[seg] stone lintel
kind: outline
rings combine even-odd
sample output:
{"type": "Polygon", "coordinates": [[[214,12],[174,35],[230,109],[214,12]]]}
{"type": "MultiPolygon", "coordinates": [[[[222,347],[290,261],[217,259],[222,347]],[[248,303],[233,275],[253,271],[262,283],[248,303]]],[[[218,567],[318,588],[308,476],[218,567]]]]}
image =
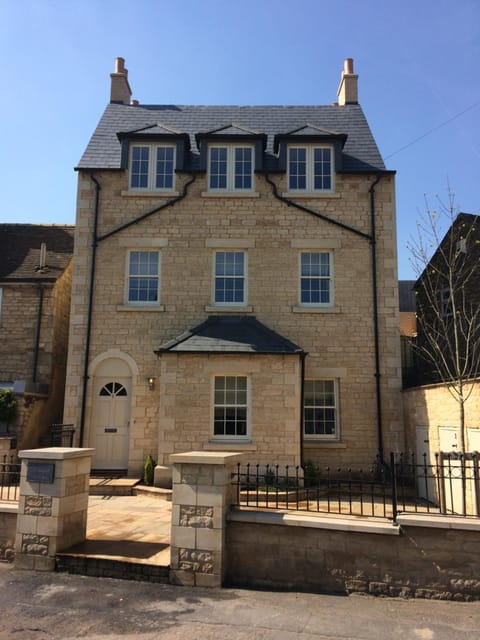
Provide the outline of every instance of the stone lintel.
{"type": "Polygon", "coordinates": [[[170,464],[194,464],[217,465],[227,465],[238,462],[244,455],[242,452],[234,452],[236,453],[217,451],[192,451],[188,452],[170,455],[170,464]]]}
{"type": "Polygon", "coordinates": [[[47,447],[47,448],[24,450],[18,451],[18,457],[21,459],[44,460],[60,460],[80,458],[93,455],[95,449],[91,448],[79,448],[57,447],[47,447]]]}

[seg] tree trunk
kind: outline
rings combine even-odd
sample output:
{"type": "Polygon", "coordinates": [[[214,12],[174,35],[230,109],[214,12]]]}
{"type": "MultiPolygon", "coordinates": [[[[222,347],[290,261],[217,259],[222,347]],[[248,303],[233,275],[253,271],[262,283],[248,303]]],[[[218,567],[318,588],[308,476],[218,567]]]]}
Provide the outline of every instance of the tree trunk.
{"type": "Polygon", "coordinates": [[[465,417],[465,400],[463,390],[463,384],[460,384],[458,397],[459,399],[459,403],[460,435],[459,449],[462,454],[466,451],[466,440],[465,417]]]}

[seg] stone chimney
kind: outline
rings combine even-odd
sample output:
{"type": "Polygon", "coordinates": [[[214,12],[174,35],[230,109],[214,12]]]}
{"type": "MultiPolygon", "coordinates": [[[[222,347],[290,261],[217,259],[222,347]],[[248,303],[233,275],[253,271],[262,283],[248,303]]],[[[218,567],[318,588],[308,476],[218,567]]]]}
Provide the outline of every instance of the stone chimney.
{"type": "Polygon", "coordinates": [[[110,101],[111,103],[130,104],[132,92],[128,80],[128,70],[124,67],[125,60],[120,57],[115,59],[115,72],[110,74],[111,80],[111,90],[110,101]]]}
{"type": "Polygon", "coordinates": [[[347,58],[344,62],[344,70],[343,68],[340,84],[337,93],[339,106],[350,104],[358,104],[358,75],[353,72],[354,67],[352,58],[347,58]]]}

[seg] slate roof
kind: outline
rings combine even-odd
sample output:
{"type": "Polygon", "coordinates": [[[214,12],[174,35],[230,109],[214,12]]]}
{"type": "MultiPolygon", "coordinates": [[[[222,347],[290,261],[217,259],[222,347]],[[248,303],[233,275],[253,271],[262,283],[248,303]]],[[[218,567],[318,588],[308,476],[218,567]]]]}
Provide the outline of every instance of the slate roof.
{"type": "Polygon", "coordinates": [[[451,225],[440,242],[439,245],[431,257],[428,264],[417,279],[415,283],[418,286],[421,282],[427,267],[432,264],[435,264],[440,248],[449,242],[452,234],[460,234],[458,237],[462,235],[461,230],[464,225],[468,234],[470,228],[474,230],[476,225],[480,222],[480,215],[467,213],[463,212],[459,212],[451,225]]]}
{"type": "Polygon", "coordinates": [[[253,316],[209,316],[207,320],[199,325],[185,332],[176,338],[162,345],[154,352],[158,354],[165,352],[214,353],[284,354],[299,354],[304,351],[291,341],[270,329],[260,322],[253,316]]]}
{"type": "Polygon", "coordinates": [[[53,225],[18,224],[0,224],[0,282],[17,281],[55,281],[64,271],[73,255],[74,235],[74,225],[61,226],[53,225]],[[38,269],[40,261],[40,249],[43,242],[46,246],[46,269],[41,271],[38,269]]]}
{"type": "Polygon", "coordinates": [[[278,170],[278,159],[274,152],[274,136],[284,134],[307,127],[348,136],[343,151],[343,171],[356,173],[386,170],[385,166],[360,105],[328,106],[193,106],[171,105],[128,105],[111,103],[107,107],[76,169],[121,169],[121,144],[116,134],[136,130],[146,127],[156,127],[170,129],[189,135],[191,146],[185,169],[193,171],[199,169],[199,153],[195,135],[233,126],[239,129],[267,134],[267,143],[264,167],[266,171],[278,170]]]}

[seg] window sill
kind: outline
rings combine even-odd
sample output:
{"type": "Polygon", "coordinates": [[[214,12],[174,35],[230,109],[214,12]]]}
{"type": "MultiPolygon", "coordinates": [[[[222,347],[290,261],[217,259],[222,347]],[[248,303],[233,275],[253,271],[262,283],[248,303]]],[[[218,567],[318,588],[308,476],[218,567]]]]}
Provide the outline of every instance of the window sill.
{"type": "Polygon", "coordinates": [[[204,444],[203,447],[204,450],[213,450],[236,451],[240,449],[247,451],[257,451],[257,445],[253,444],[250,440],[233,442],[229,440],[230,441],[219,441],[215,440],[204,444]]]}
{"type": "Polygon", "coordinates": [[[205,306],[205,311],[208,312],[234,313],[249,313],[253,312],[253,306],[234,306],[212,305],[205,306]]]}
{"type": "Polygon", "coordinates": [[[302,199],[325,198],[339,198],[342,196],[338,193],[332,192],[320,192],[314,191],[316,192],[282,192],[282,197],[293,199],[302,199]]]}
{"type": "Polygon", "coordinates": [[[347,445],[338,441],[318,440],[308,440],[304,435],[304,440],[303,442],[304,448],[318,448],[323,447],[335,449],[346,449],[347,445]]]}
{"type": "Polygon", "coordinates": [[[116,309],[117,311],[136,312],[140,311],[141,312],[164,312],[165,310],[164,305],[144,305],[146,306],[140,305],[130,305],[120,304],[122,305],[117,305],[116,309]]]}
{"type": "Polygon", "coordinates": [[[336,314],[341,313],[340,307],[329,307],[303,306],[297,305],[292,308],[292,313],[319,313],[336,314]]]}
{"type": "Polygon", "coordinates": [[[207,191],[201,192],[201,197],[208,198],[259,198],[260,196],[259,192],[247,192],[230,191],[226,190],[221,192],[213,192],[207,191]]]}
{"type": "Polygon", "coordinates": [[[121,190],[121,197],[131,197],[164,198],[176,197],[180,195],[178,191],[152,191],[146,190],[144,191],[140,190],[136,191],[130,190],[121,190]]]}

